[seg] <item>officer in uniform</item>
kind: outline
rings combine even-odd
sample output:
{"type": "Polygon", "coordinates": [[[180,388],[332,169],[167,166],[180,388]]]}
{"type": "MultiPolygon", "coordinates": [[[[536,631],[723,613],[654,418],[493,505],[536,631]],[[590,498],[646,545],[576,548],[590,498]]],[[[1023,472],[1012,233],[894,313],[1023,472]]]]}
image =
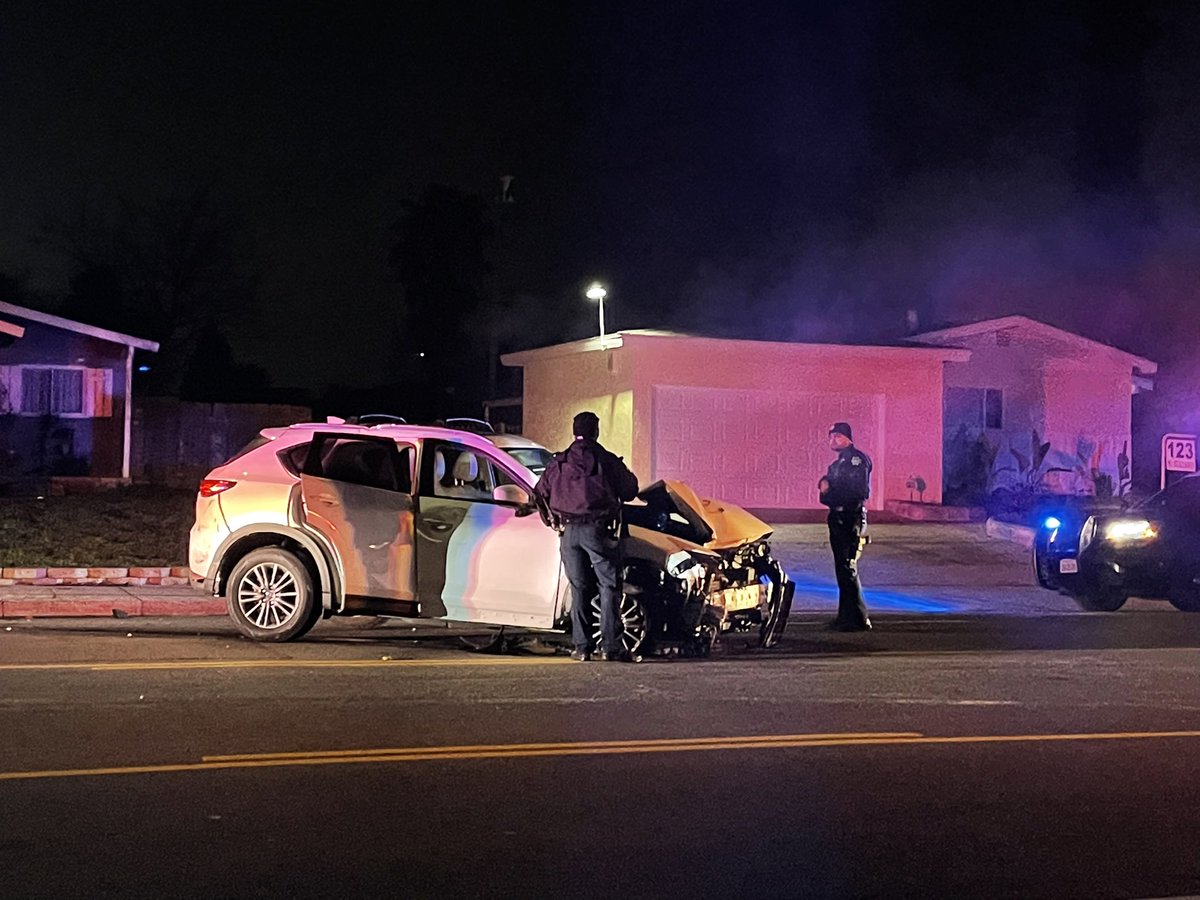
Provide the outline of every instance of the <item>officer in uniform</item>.
{"type": "Polygon", "coordinates": [[[870,479],[872,463],[869,457],[853,443],[851,426],[845,422],[837,422],[829,430],[830,447],[838,455],[818,485],[821,503],[829,507],[828,520],[829,534],[839,592],[838,614],[828,627],[838,631],[865,631],[871,628],[857,571],[857,562],[862,550],[866,520],[864,505],[870,494],[870,479]]]}
{"type": "Polygon", "coordinates": [[[571,614],[574,650],[571,657],[579,661],[590,661],[595,650],[590,619],[590,602],[598,586],[601,604],[602,658],[607,661],[638,662],[621,641],[624,629],[619,615],[622,592],[620,521],[622,502],[634,499],[638,491],[638,480],[621,459],[599,444],[599,418],[592,412],[581,412],[573,418],[574,441],[568,449],[556,454],[535,486],[534,498],[545,522],[560,532],[560,553],[572,592],[571,614]]]}

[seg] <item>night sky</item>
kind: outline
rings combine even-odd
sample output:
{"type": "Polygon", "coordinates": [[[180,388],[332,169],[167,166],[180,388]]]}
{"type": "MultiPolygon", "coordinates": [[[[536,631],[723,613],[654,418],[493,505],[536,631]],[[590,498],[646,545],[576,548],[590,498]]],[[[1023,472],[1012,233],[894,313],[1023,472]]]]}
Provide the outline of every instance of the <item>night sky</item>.
{"type": "Polygon", "coordinates": [[[453,4],[352,4],[5,3],[0,12],[0,272],[23,273],[28,286],[51,297],[64,292],[71,267],[36,237],[41,224],[79,208],[86,198],[146,200],[194,185],[210,183],[245,225],[240,240],[258,278],[259,302],[228,319],[238,360],[266,367],[275,385],[319,389],[328,382],[371,384],[382,380],[402,290],[387,260],[402,203],[437,183],[494,198],[500,175],[512,174],[515,203],[505,208],[497,279],[531,311],[528,332],[504,350],[587,336],[595,329],[595,310],[580,294],[593,277],[609,284],[611,327],[674,327],[720,335],[802,340],[886,340],[901,337],[909,308],[928,326],[1022,312],[1165,362],[1195,360],[1200,282],[1200,11],[1186,4],[1116,4],[674,3],[453,4]]]}

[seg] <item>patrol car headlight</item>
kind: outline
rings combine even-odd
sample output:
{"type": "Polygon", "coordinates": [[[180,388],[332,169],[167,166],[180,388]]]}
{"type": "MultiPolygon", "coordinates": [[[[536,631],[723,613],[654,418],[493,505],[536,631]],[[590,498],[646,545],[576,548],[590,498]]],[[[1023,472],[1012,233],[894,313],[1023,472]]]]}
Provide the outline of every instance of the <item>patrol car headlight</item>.
{"type": "Polygon", "coordinates": [[[1109,523],[1105,526],[1104,533],[1106,540],[1115,543],[1145,542],[1157,538],[1157,531],[1151,523],[1144,519],[1119,519],[1109,523]]]}

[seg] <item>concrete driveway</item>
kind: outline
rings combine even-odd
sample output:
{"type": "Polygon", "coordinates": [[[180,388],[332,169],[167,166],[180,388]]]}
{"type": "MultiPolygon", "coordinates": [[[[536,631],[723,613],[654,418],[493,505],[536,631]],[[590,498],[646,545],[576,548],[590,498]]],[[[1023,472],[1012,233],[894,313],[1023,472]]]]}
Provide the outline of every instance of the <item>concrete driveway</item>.
{"type": "MultiPolygon", "coordinates": [[[[982,524],[959,525],[914,523],[910,524],[871,524],[869,530],[871,541],[860,562],[860,573],[871,612],[892,613],[1047,615],[1082,612],[1072,599],[1037,587],[1028,551],[1016,544],[987,537],[982,524]]],[[[778,525],[771,542],[775,552],[797,584],[794,612],[836,610],[837,594],[825,525],[778,525]]],[[[1124,609],[1173,612],[1169,604],[1152,601],[1131,600],[1124,609]]]]}

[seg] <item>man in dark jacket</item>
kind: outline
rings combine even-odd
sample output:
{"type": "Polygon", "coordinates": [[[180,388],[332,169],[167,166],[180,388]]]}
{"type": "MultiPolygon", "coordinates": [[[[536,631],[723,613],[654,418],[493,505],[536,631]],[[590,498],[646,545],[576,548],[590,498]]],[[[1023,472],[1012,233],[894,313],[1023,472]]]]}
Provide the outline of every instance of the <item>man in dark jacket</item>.
{"type": "Polygon", "coordinates": [[[837,422],[829,430],[830,446],[838,455],[818,485],[821,503],[829,507],[828,522],[829,534],[839,592],[838,616],[830,623],[831,629],[841,631],[865,631],[871,628],[857,571],[857,562],[861,553],[866,522],[864,505],[870,494],[871,459],[853,443],[851,426],[845,422],[837,422]]]}
{"type": "Polygon", "coordinates": [[[608,661],[638,661],[622,643],[623,627],[619,616],[622,593],[620,538],[621,503],[633,499],[638,491],[638,480],[622,461],[599,443],[599,418],[592,412],[581,412],[573,418],[574,441],[568,449],[554,456],[535,487],[535,498],[547,521],[560,532],[560,552],[572,592],[573,659],[589,661],[595,649],[589,613],[598,586],[601,605],[602,658],[608,661]]]}

